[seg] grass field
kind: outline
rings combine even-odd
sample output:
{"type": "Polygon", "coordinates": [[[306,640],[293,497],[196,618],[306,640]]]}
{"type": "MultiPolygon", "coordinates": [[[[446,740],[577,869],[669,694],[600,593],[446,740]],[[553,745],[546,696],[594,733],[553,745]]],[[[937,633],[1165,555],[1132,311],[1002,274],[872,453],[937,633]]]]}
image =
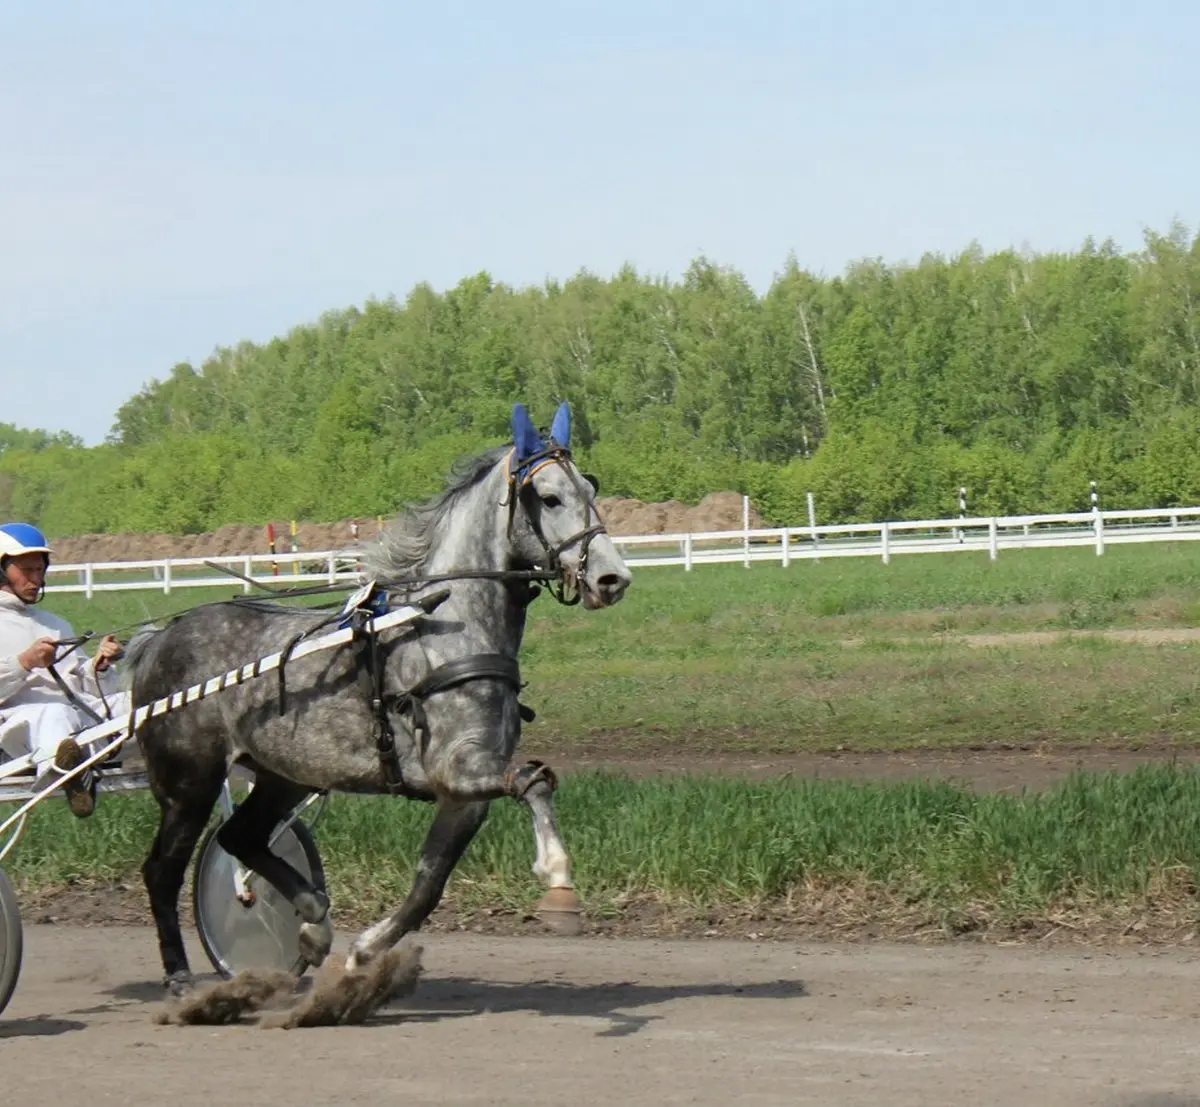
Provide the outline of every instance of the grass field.
{"type": "MultiPolygon", "coordinates": [[[[1064,925],[1088,935],[1152,922],[1176,930],[1192,927],[1196,875],[1200,874],[1200,773],[1158,765],[1121,776],[1077,776],[1051,792],[1020,797],[978,795],[942,784],[874,785],[776,781],[757,784],[725,779],[634,781],[598,774],[571,776],[559,790],[559,807],[580,890],[592,919],[616,918],[651,907],[662,914],[711,926],[758,917],[779,924],[850,928],[865,921],[878,932],[1016,932],[1064,925]]],[[[431,809],[426,805],[338,795],[317,831],[341,923],[362,925],[405,895],[431,809]]],[[[137,870],[154,829],[153,806],[146,795],[108,796],[87,823],[74,820],[61,804],[39,808],[12,862],[10,872],[26,892],[79,880],[129,883],[141,895],[137,870]]],[[[500,803],[459,866],[448,891],[448,906],[460,913],[528,911],[542,891],[529,872],[532,850],[528,818],[514,803],[500,803]]]]}
{"type": "MultiPolygon", "coordinates": [[[[1200,737],[1200,641],[1167,642],[1152,646],[1097,637],[1089,632],[1118,628],[1190,628],[1200,623],[1200,545],[1111,546],[1102,558],[1085,549],[1006,552],[994,563],[981,554],[898,555],[889,566],[868,558],[772,565],[641,569],[624,603],[606,612],[561,608],[545,596],[533,605],[523,656],[527,700],[540,714],[525,736],[540,754],[579,753],[642,756],[664,749],[683,752],[897,749],[1045,745],[1194,745],[1200,737]],[[1068,639],[1047,643],[1021,636],[1047,630],[1069,633],[1068,639]],[[988,645],[972,644],[966,635],[993,635],[988,645]]],[[[99,631],[230,593],[213,589],[187,592],[103,594],[90,602],[74,596],[50,596],[46,603],[82,628],[99,631]]]]}

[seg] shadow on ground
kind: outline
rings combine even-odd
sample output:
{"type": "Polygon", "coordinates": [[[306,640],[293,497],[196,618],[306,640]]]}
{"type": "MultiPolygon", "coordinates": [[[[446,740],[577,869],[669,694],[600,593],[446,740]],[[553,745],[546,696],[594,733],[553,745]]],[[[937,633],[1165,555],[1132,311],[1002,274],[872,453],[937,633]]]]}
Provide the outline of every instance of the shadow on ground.
{"type": "MultiPolygon", "coordinates": [[[[383,1027],[406,1023],[428,1023],[487,1014],[530,1012],[550,1018],[581,1018],[601,1020],[609,1024],[597,1032],[598,1037],[622,1037],[637,1033],[644,1026],[665,1016],[644,1013],[644,1009],[689,999],[727,997],[749,1000],[800,998],[808,994],[803,981],[783,979],[748,984],[706,983],[671,985],[649,985],[630,982],[595,984],[578,984],[567,981],[500,982],[469,977],[424,977],[420,980],[415,996],[395,1002],[367,1021],[364,1027],[383,1027]]],[[[102,992],[115,1002],[71,1013],[76,1014],[98,1013],[135,1003],[160,1004],[165,995],[159,982],[138,981],[122,983],[102,992]]],[[[300,981],[296,992],[303,993],[312,988],[312,978],[307,976],[300,981]]],[[[197,977],[198,988],[210,983],[207,977],[197,977]]]]}
{"type": "Polygon", "coordinates": [[[647,985],[630,982],[581,985],[569,982],[543,981],[512,983],[456,977],[434,978],[423,978],[416,994],[402,1009],[394,1009],[371,1020],[373,1025],[408,1022],[432,1022],[487,1013],[530,1012],[551,1018],[586,1018],[606,1021],[608,1025],[597,1033],[601,1037],[623,1037],[636,1033],[650,1022],[662,1019],[663,1015],[642,1013],[643,1009],[695,998],[792,999],[808,995],[803,981],[783,979],[749,984],[705,983],[674,985],[647,985]]]}
{"type": "Polygon", "coordinates": [[[6,1021],[0,1020],[0,1040],[23,1037],[49,1037],[86,1029],[88,1024],[75,1020],[58,1018],[45,1015],[37,1015],[6,1021]]]}

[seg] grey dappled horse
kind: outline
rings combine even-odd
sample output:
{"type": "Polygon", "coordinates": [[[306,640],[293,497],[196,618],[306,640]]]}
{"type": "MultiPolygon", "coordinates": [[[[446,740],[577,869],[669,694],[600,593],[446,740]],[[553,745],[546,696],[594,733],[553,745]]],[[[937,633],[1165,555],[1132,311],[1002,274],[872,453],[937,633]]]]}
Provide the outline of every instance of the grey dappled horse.
{"type": "MultiPolygon", "coordinates": [[[[448,595],[412,626],[355,635],[355,642],[288,662],[283,682],[262,677],[145,722],[138,733],[161,823],[142,871],[157,929],[166,986],[177,993],[193,983],[179,928],[178,898],[187,865],[233,763],[243,764],[255,773],[255,787],[218,833],[221,846],[279,890],[302,917],[301,951],[312,964],[321,964],[333,944],[327,897],[266,847],[270,832],[293,806],[314,792],[384,793],[432,802],[437,806],[407,899],[353,941],[347,967],[352,970],[390,949],[436,908],[451,872],[486,818],[490,801],[507,795],[531,811],[536,850],[533,870],[549,889],[542,904],[580,911],[553,808],[554,775],[541,763],[511,764],[521,731],[518,658],[528,605],[542,580],[560,600],[593,609],[617,604],[632,579],[597,514],[594,479],[580,473],[569,453],[570,415],[563,403],[545,443],[519,403],[512,410],[513,445],[494,448],[466,463],[437,498],[394,519],[366,553],[366,573],[394,603],[421,601],[440,591],[448,595]]],[[[330,615],[247,598],[202,605],[130,641],[128,658],[134,707],[283,649],[303,635],[329,629],[330,615]]]]}

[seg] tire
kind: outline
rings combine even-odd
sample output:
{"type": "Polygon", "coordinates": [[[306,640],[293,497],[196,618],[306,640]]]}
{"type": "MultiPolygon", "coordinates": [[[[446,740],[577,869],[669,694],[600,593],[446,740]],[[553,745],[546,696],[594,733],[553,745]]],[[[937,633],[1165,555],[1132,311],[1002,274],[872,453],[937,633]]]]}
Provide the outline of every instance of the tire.
{"type": "MultiPolygon", "coordinates": [[[[234,860],[218,843],[219,823],[208,830],[198,850],[193,879],[193,915],[200,942],[215,970],[226,979],[248,968],[290,972],[300,977],[310,965],[298,951],[298,933],[302,921],[293,907],[262,877],[252,872],[248,883],[255,897],[251,905],[242,904],[234,892],[234,860]]],[[[270,849],[305,875],[318,890],[326,892],[325,874],[313,836],[306,824],[296,819],[270,849]]]]}
{"type": "Polygon", "coordinates": [[[5,873],[0,869],[0,1013],[5,1009],[15,990],[20,972],[23,953],[23,931],[16,894],[5,873]]]}

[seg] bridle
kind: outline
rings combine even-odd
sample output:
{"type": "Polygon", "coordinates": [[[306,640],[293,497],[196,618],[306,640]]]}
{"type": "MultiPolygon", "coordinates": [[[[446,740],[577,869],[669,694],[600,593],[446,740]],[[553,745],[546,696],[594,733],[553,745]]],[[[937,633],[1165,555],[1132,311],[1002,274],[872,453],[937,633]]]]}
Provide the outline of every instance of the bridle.
{"type": "Polygon", "coordinates": [[[508,532],[510,537],[518,500],[525,509],[531,529],[546,555],[548,571],[555,579],[547,584],[547,588],[559,603],[570,606],[580,603],[591,541],[597,536],[607,532],[583,482],[589,483],[594,491],[599,487],[594,478],[578,477],[573,467],[571,451],[551,440],[544,449],[517,462],[514,449],[508,457],[509,479],[504,503],[509,507],[508,532]],[[540,500],[532,483],[533,475],[550,464],[558,464],[571,482],[584,506],[583,528],[553,546],[548,541],[539,522],[540,500]],[[577,544],[581,546],[577,568],[569,570],[562,564],[561,554],[577,544]],[[596,523],[588,525],[594,512],[596,516],[596,523]]]}

